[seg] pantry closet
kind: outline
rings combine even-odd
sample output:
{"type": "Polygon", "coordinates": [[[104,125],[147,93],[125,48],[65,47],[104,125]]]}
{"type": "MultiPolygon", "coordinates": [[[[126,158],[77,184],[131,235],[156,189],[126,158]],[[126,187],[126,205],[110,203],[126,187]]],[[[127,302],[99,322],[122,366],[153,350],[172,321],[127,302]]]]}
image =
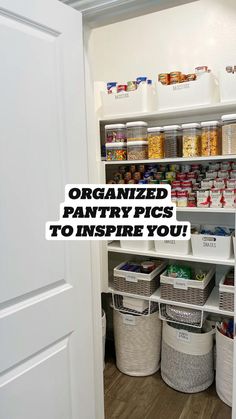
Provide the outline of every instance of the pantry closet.
{"type": "MultiPolygon", "coordinates": [[[[107,347],[111,346],[110,339],[114,334],[116,351],[116,362],[120,372],[116,368],[114,358],[105,367],[105,398],[107,419],[119,413],[120,417],[144,417],[145,411],[136,409],[132,416],[127,397],[116,386],[121,385],[134,386],[139,396],[138,378],[124,377],[121,372],[133,376],[147,376],[154,373],[161,366],[162,381],[159,374],[160,386],[155,384],[155,376],[143,379],[149,392],[155,388],[157,399],[161,393],[162,386],[169,386],[180,392],[166,390],[166,406],[175,400],[178,408],[174,417],[174,410],[168,409],[168,417],[178,418],[195,417],[193,411],[187,409],[182,399],[200,406],[205,394],[209,395],[209,403],[218,400],[213,410],[196,410],[202,418],[230,417],[232,401],[236,386],[232,390],[233,360],[233,340],[218,331],[217,322],[229,321],[234,315],[234,288],[226,285],[225,280],[235,265],[233,245],[233,232],[235,228],[235,209],[229,190],[234,189],[234,180],[229,179],[224,208],[216,191],[223,188],[220,178],[236,168],[236,156],[233,150],[227,151],[221,139],[222,120],[222,116],[236,113],[236,80],[229,80],[225,69],[235,64],[233,40],[235,36],[236,7],[232,0],[202,0],[145,15],[86,31],[85,35],[86,55],[88,131],[90,183],[126,183],[130,180],[157,183],[176,183],[193,181],[199,183],[198,198],[196,202],[197,189],[191,191],[196,197],[188,200],[185,194],[172,194],[173,202],[178,196],[177,219],[181,221],[190,221],[193,228],[191,242],[148,242],[116,241],[92,245],[94,254],[94,271],[100,279],[103,304],[107,318],[107,347]],[[158,140],[163,127],[170,127],[164,130],[164,136],[171,135],[170,146],[157,161],[146,144],[148,127],[150,136],[154,134],[158,140]],[[142,290],[142,272],[137,279],[134,272],[124,273],[123,266],[127,261],[138,264],[152,260],[157,263],[148,283],[142,290]],[[107,93],[107,82],[113,82],[122,85],[143,75],[152,81],[152,91],[141,83],[136,91],[116,92],[117,85],[112,85],[113,92],[107,93]],[[172,89],[158,81],[158,75],[178,71],[191,76],[172,89]],[[184,133],[188,136],[194,135],[196,142],[193,148],[196,154],[188,154],[189,143],[175,153],[171,148],[175,137],[184,133]],[[195,279],[203,274],[197,285],[177,283],[180,270],[191,269],[195,279]],[[196,81],[192,76],[198,66],[206,66],[212,71],[196,81]],[[120,145],[106,144],[110,130],[118,135],[120,145]],[[123,144],[126,135],[133,141],[132,148],[123,144]],[[210,149],[206,149],[205,138],[212,138],[210,149]],[[175,271],[176,280],[171,279],[171,269],[175,271]],[[140,357],[137,349],[141,346],[144,355],[140,357]],[[215,367],[216,375],[218,397],[215,391],[215,367]],[[218,354],[215,360],[215,340],[218,354]],[[213,138],[219,131],[216,144],[213,138]],[[230,388],[223,381],[231,381],[230,388]],[[159,326],[160,318],[162,322],[162,333],[159,326]],[[195,374],[196,370],[201,370],[200,376],[195,374]],[[135,145],[138,136],[141,142],[135,145]],[[193,171],[199,172],[196,179],[193,171]],[[160,360],[161,344],[163,353],[160,360]],[[191,399],[191,393],[197,393],[191,399]],[[216,245],[211,246],[212,239],[216,245]],[[157,283],[152,289],[153,281],[157,283]]],[[[158,417],[158,404],[151,398],[157,413],[150,407],[150,418],[165,418],[163,409],[158,417]]],[[[233,401],[233,419],[236,413],[233,401]]]]}

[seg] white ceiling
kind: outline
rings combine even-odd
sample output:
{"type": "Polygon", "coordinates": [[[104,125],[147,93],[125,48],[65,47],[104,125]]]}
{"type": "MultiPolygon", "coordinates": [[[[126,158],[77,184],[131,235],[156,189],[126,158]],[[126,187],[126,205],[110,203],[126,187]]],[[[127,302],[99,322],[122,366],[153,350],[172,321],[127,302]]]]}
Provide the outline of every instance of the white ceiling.
{"type": "Polygon", "coordinates": [[[59,0],[64,3],[73,7],[82,12],[85,22],[89,24],[92,27],[97,27],[113,23],[119,21],[162,10],[198,0],[59,0]]]}

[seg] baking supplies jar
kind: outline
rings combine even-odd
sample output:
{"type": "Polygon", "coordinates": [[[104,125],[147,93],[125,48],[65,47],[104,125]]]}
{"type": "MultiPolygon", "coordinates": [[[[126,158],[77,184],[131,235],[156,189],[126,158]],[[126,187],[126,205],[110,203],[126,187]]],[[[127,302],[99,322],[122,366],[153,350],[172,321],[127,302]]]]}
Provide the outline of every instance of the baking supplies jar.
{"type": "Polygon", "coordinates": [[[201,156],[216,156],[220,154],[221,152],[221,147],[220,143],[221,139],[220,130],[220,125],[218,121],[208,121],[206,122],[202,122],[201,125],[202,129],[201,140],[201,156]]]}
{"type": "Polygon", "coordinates": [[[222,154],[225,155],[232,154],[236,154],[236,114],[230,114],[228,115],[223,115],[221,119],[222,119],[222,154]]]}
{"type": "Polygon", "coordinates": [[[113,143],[106,143],[106,160],[109,161],[123,161],[127,159],[127,144],[124,142],[117,142],[113,143]]]}
{"type": "Polygon", "coordinates": [[[201,148],[201,139],[200,124],[196,123],[187,123],[189,124],[184,124],[182,125],[183,133],[183,157],[196,157],[200,156],[201,148]]]}
{"type": "Polygon", "coordinates": [[[126,128],[125,124],[113,124],[111,125],[105,125],[105,139],[106,143],[119,142],[125,142],[126,140],[126,128]]]}
{"type": "Polygon", "coordinates": [[[147,123],[142,121],[138,121],[134,122],[130,122],[126,124],[127,134],[127,141],[147,141],[147,123]]]}
{"type": "Polygon", "coordinates": [[[164,154],[165,158],[169,158],[173,157],[173,158],[182,156],[182,138],[181,127],[178,125],[171,125],[169,126],[164,126],[164,154]]]}
{"type": "Polygon", "coordinates": [[[160,159],[164,158],[164,139],[163,128],[161,127],[151,127],[153,128],[148,128],[148,158],[151,159],[160,159]]]}
{"type": "Polygon", "coordinates": [[[129,141],[127,144],[127,160],[146,160],[148,157],[148,142],[146,141],[129,141]]]}

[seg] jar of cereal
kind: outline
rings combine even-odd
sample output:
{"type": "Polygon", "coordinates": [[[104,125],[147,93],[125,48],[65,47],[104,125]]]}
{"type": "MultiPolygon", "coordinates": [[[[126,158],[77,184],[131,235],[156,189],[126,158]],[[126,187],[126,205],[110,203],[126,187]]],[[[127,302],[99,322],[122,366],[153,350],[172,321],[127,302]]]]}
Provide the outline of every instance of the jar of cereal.
{"type": "Polygon", "coordinates": [[[221,140],[220,129],[220,125],[218,121],[209,121],[205,122],[202,122],[201,125],[202,129],[201,140],[201,156],[216,156],[221,154],[221,140]]]}
{"type": "Polygon", "coordinates": [[[163,159],[164,157],[164,139],[163,128],[161,127],[150,127],[152,128],[148,128],[148,158],[151,159],[163,159]]]}
{"type": "Polygon", "coordinates": [[[228,115],[223,115],[221,119],[223,124],[222,129],[222,153],[223,155],[236,154],[236,114],[230,114],[228,115]]]}
{"type": "Polygon", "coordinates": [[[188,123],[182,125],[183,133],[183,157],[197,157],[201,155],[201,139],[200,128],[200,124],[196,123],[188,123]]]}

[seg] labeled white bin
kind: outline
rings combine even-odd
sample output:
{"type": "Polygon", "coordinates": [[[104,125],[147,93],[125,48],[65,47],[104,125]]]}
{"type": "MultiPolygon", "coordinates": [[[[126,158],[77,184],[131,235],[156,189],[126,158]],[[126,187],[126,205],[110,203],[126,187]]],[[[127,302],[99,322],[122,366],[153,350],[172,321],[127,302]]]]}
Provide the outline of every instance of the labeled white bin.
{"type": "Polygon", "coordinates": [[[217,327],[216,334],[216,390],[218,395],[223,402],[232,407],[232,397],[233,375],[233,354],[234,340],[230,338],[225,336],[219,331],[217,327]]]}
{"type": "MultiPolygon", "coordinates": [[[[231,258],[233,253],[232,240],[232,236],[221,236],[202,234],[192,234],[191,237],[192,248],[193,256],[202,257],[206,259],[208,258],[220,260],[227,259],[231,258]]],[[[206,228],[211,228],[215,226],[203,226],[206,228]]]]}
{"type": "Polygon", "coordinates": [[[160,367],[161,339],[161,335],[162,323],[158,316],[158,310],[149,315],[138,316],[130,314],[126,314],[116,310],[113,310],[114,333],[116,356],[116,363],[119,370],[125,374],[132,376],[146,376],[154,374],[160,367]]]}
{"type": "Polygon", "coordinates": [[[155,251],[159,254],[164,254],[177,255],[181,254],[183,255],[187,255],[191,253],[191,240],[155,240],[154,243],[155,247],[155,251]]]}
{"type": "Polygon", "coordinates": [[[156,90],[154,86],[145,84],[140,84],[136,90],[128,92],[125,91],[123,92],[109,94],[106,92],[101,92],[102,106],[103,117],[109,117],[117,115],[125,115],[129,114],[150,112],[155,110],[157,106],[156,101],[156,90]]]}
{"type": "Polygon", "coordinates": [[[213,333],[210,327],[208,328],[206,333],[193,333],[183,329],[179,329],[169,326],[167,322],[163,322],[162,350],[161,367],[161,375],[165,383],[176,390],[187,393],[194,393],[202,391],[208,388],[212,383],[214,379],[213,358],[213,333]]]}
{"type": "Polygon", "coordinates": [[[189,82],[180,83],[171,85],[163,85],[160,83],[158,83],[157,90],[158,104],[158,108],[162,110],[166,110],[174,108],[179,108],[189,106],[207,105],[213,103],[217,102],[219,99],[219,92],[217,82],[212,73],[207,73],[200,76],[197,80],[189,82]]]}
{"type": "Polygon", "coordinates": [[[228,73],[227,73],[225,69],[221,71],[220,72],[219,81],[220,95],[220,99],[222,103],[232,102],[236,100],[236,74],[228,73]]]}
{"type": "Polygon", "coordinates": [[[131,250],[142,251],[146,251],[153,250],[153,241],[151,240],[120,240],[120,246],[122,249],[131,250]]]}

